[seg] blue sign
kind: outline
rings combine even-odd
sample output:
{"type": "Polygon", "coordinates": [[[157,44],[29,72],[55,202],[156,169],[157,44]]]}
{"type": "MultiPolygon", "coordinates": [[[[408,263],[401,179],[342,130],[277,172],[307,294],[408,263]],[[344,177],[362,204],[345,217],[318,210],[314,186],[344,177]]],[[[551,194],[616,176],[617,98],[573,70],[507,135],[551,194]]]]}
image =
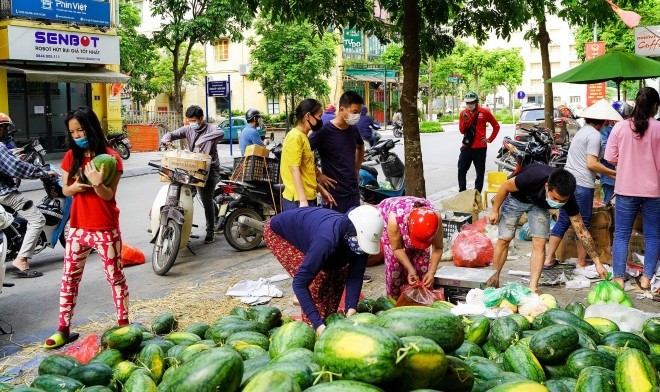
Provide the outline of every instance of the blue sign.
{"type": "Polygon", "coordinates": [[[110,5],[109,1],[90,0],[11,0],[11,16],[39,19],[62,21],[89,25],[106,26],[110,26],[110,5]]]}
{"type": "Polygon", "coordinates": [[[520,100],[524,99],[526,95],[523,91],[518,91],[517,94],[517,98],[520,100]]]}
{"type": "Polygon", "coordinates": [[[227,81],[209,81],[207,85],[207,95],[211,97],[227,97],[228,95],[227,81]]]}

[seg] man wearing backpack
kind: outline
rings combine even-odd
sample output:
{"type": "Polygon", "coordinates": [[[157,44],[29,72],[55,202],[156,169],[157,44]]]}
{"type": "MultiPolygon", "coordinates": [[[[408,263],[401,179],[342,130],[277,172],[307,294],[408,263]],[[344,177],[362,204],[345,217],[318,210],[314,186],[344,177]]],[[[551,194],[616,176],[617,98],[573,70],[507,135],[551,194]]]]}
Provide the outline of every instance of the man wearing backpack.
{"type": "Polygon", "coordinates": [[[466,109],[462,111],[459,117],[459,131],[464,135],[458,162],[458,174],[459,192],[466,190],[466,174],[473,163],[476,171],[475,189],[481,192],[483,187],[485,168],[487,149],[487,144],[492,142],[496,138],[500,128],[500,125],[493,115],[487,108],[479,106],[479,100],[476,92],[470,92],[465,95],[464,100],[466,104],[466,109]],[[493,129],[490,137],[486,137],[486,123],[490,123],[493,129]]]}

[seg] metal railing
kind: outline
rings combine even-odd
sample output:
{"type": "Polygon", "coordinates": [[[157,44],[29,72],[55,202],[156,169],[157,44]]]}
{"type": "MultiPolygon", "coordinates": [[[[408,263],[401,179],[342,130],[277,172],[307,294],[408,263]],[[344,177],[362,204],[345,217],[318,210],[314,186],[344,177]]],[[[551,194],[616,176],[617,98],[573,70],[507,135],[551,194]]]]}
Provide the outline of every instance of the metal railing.
{"type": "Polygon", "coordinates": [[[178,128],[177,114],[173,111],[153,111],[129,110],[123,113],[124,120],[124,124],[143,124],[154,125],[165,130],[167,132],[178,128]]]}

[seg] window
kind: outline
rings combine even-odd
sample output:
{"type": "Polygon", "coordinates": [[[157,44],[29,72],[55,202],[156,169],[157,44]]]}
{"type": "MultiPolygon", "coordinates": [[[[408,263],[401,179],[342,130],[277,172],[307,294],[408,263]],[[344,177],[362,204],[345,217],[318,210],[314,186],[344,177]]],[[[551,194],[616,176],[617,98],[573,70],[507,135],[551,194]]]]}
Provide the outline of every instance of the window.
{"type": "Polygon", "coordinates": [[[561,97],[559,96],[553,96],[553,102],[559,102],[561,101],[561,97]]]}
{"type": "Polygon", "coordinates": [[[504,105],[504,101],[503,97],[497,97],[496,99],[496,103],[499,105],[504,105]]]}
{"type": "Polygon", "coordinates": [[[581,97],[579,96],[570,96],[570,103],[575,104],[581,103],[581,97]]]}
{"type": "Polygon", "coordinates": [[[559,54],[560,52],[560,46],[558,45],[549,45],[549,54],[559,54]]]}
{"type": "Polygon", "coordinates": [[[540,73],[542,70],[542,68],[541,63],[530,63],[530,72],[536,73],[540,73]]]}
{"type": "Polygon", "coordinates": [[[571,68],[577,67],[578,66],[582,64],[580,61],[571,61],[569,64],[571,68]]]}
{"type": "Polygon", "coordinates": [[[530,50],[530,54],[533,56],[540,56],[540,49],[537,47],[531,47],[530,50]]]}
{"type": "Polygon", "coordinates": [[[560,67],[560,63],[558,62],[551,62],[551,70],[558,70],[560,67]]]}
{"type": "Polygon", "coordinates": [[[230,42],[229,39],[223,38],[217,38],[213,44],[214,48],[214,57],[216,62],[223,61],[227,61],[229,56],[228,55],[229,46],[230,42]]]}
{"type": "Polygon", "coordinates": [[[280,97],[268,97],[267,106],[267,111],[269,115],[275,115],[280,113],[279,98],[280,97]]]}
{"type": "Polygon", "coordinates": [[[541,79],[531,79],[530,82],[531,87],[542,87],[543,85],[543,80],[541,79]]]}
{"type": "Polygon", "coordinates": [[[571,54],[575,54],[576,52],[576,44],[575,46],[574,44],[569,46],[569,51],[571,54]]]}

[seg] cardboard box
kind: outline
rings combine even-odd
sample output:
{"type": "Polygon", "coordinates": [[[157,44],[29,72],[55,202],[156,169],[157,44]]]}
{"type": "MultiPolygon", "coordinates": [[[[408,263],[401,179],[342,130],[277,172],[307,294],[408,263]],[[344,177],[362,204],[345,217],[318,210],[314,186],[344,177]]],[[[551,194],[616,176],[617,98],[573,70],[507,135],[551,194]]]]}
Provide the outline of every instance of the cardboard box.
{"type": "Polygon", "coordinates": [[[640,233],[643,232],[643,220],[641,211],[639,211],[633,224],[633,230],[640,232],[640,233]]]}
{"type": "Polygon", "coordinates": [[[254,144],[247,146],[245,150],[244,156],[255,156],[268,157],[271,151],[264,147],[254,144]]]}
{"type": "MultiPolygon", "coordinates": [[[[612,252],[611,252],[613,236],[612,231],[613,211],[610,205],[602,207],[594,208],[591,219],[589,230],[602,263],[612,264],[612,252]]],[[[577,254],[576,245],[578,241],[574,230],[571,226],[565,234],[556,252],[555,257],[559,260],[566,260],[570,258],[577,258],[577,254]]]]}
{"type": "Polygon", "coordinates": [[[643,235],[641,232],[633,230],[632,234],[629,241],[628,248],[627,262],[633,264],[642,265],[635,262],[634,261],[632,256],[633,252],[644,256],[645,250],[645,245],[643,235]]]}
{"type": "MultiPolygon", "coordinates": [[[[161,159],[161,165],[173,169],[182,169],[192,176],[203,181],[191,185],[202,187],[204,186],[209,173],[211,163],[211,159],[210,155],[190,152],[185,150],[171,150],[164,153],[161,159]]],[[[161,176],[161,182],[169,182],[168,178],[161,176]]]]}

